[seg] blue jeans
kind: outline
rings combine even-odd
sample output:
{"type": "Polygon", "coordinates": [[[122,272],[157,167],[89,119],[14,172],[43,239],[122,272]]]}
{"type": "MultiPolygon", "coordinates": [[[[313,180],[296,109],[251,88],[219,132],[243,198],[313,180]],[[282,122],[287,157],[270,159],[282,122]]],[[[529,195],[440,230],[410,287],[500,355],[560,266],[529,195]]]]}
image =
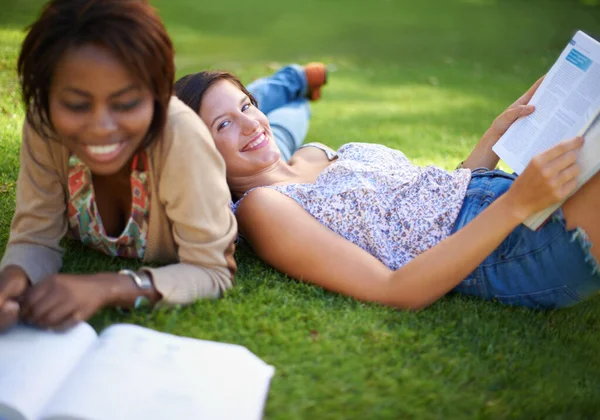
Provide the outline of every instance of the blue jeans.
{"type": "MultiPolygon", "coordinates": [[[[460,293],[477,296],[486,299],[496,299],[505,304],[535,308],[557,308],[571,306],[599,292],[600,288],[600,274],[597,261],[589,252],[591,245],[584,232],[580,228],[568,232],[562,211],[558,210],[546,224],[536,231],[532,231],[523,225],[516,228],[493,253],[489,256],[461,283],[454,290],[460,293]]],[[[495,171],[475,171],[467,191],[465,200],[452,232],[459,230],[480,213],[497,198],[508,190],[516,177],[495,169],[495,171]]]]}
{"type": "Polygon", "coordinates": [[[282,157],[286,161],[290,159],[293,154],[303,142],[307,134],[311,115],[308,101],[306,97],[308,90],[304,69],[300,65],[293,64],[282,68],[272,75],[257,80],[248,85],[247,89],[257,100],[259,109],[267,116],[282,157]]]}

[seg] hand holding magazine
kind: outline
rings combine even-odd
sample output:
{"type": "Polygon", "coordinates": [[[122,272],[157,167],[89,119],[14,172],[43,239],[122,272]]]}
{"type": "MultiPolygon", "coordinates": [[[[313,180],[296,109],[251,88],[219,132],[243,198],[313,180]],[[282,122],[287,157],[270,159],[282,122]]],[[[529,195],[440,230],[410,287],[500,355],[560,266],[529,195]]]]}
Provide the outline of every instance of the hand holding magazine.
{"type": "MultiPolygon", "coordinates": [[[[493,151],[517,173],[521,173],[534,156],[552,147],[561,141],[580,135],[586,139],[578,160],[581,170],[577,188],[579,188],[600,170],[600,43],[581,31],[577,31],[550,70],[529,103],[535,105],[535,112],[529,116],[516,121],[493,147],[493,151]]],[[[528,217],[524,224],[533,230],[539,228],[550,215],[563,204],[560,203],[528,217]]]]}
{"type": "Polygon", "coordinates": [[[261,419],[270,381],[275,370],[242,346],[180,337],[133,325],[114,325],[104,330],[99,336],[88,324],[81,323],[67,332],[59,333],[18,326],[0,335],[0,420],[74,419],[145,419],[261,419]]]}

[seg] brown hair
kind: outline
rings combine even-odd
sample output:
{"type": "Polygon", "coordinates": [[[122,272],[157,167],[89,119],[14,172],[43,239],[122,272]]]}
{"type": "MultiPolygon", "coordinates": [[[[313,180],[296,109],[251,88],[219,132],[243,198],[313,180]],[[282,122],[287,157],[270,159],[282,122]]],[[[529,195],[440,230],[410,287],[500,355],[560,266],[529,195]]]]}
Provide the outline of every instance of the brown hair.
{"type": "Polygon", "coordinates": [[[183,102],[191,108],[197,113],[199,113],[204,94],[215,83],[222,80],[228,80],[236,86],[249,97],[254,106],[258,106],[257,102],[253,95],[249,92],[238,78],[231,73],[223,71],[205,71],[187,75],[177,80],[174,86],[176,96],[183,102]]]}
{"type": "Polygon", "coordinates": [[[59,61],[69,49],[89,44],[97,45],[107,49],[152,92],[154,99],[154,112],[152,121],[143,143],[145,147],[161,133],[166,123],[168,103],[172,94],[175,70],[173,45],[156,11],[144,0],[51,0],[45,5],[39,18],[29,27],[29,31],[22,45],[17,65],[27,120],[41,137],[56,138],[56,133],[51,121],[49,106],[49,94],[53,73],[59,61]]]}

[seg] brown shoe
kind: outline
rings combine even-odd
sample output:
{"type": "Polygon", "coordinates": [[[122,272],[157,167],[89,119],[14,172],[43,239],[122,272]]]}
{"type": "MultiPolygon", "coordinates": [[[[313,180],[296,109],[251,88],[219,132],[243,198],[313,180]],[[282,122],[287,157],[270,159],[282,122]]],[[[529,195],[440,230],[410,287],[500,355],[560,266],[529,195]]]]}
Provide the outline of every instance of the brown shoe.
{"type": "Polygon", "coordinates": [[[308,92],[307,96],[311,101],[315,101],[319,99],[321,95],[321,87],[327,83],[327,69],[324,63],[316,62],[312,62],[304,66],[304,69],[307,81],[308,88],[308,92]]]}

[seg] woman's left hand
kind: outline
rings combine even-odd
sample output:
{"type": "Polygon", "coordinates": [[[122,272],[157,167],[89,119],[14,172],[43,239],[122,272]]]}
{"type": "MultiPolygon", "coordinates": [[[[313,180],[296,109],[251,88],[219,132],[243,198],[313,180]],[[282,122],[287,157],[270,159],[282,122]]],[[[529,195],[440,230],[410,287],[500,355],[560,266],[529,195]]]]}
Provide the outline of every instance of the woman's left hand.
{"type": "Polygon", "coordinates": [[[535,108],[533,105],[527,105],[543,80],[545,76],[543,76],[535,82],[526,92],[495,119],[489,129],[487,130],[482,139],[487,139],[492,147],[498,140],[518,118],[529,115],[534,112],[535,108]]]}
{"type": "Polygon", "coordinates": [[[526,92],[495,119],[488,130],[484,134],[469,156],[463,163],[463,168],[474,169],[482,167],[491,169],[495,167],[499,160],[498,156],[493,152],[492,148],[500,138],[517,119],[529,115],[535,111],[535,107],[531,105],[527,105],[543,80],[545,76],[543,76],[534,83],[526,92]]]}
{"type": "Polygon", "coordinates": [[[24,294],[21,310],[21,317],[24,321],[42,328],[59,329],[65,329],[74,325],[78,322],[86,320],[108,303],[110,290],[111,278],[116,275],[109,272],[91,275],[81,275],[55,274],[33,286],[24,294]]]}

